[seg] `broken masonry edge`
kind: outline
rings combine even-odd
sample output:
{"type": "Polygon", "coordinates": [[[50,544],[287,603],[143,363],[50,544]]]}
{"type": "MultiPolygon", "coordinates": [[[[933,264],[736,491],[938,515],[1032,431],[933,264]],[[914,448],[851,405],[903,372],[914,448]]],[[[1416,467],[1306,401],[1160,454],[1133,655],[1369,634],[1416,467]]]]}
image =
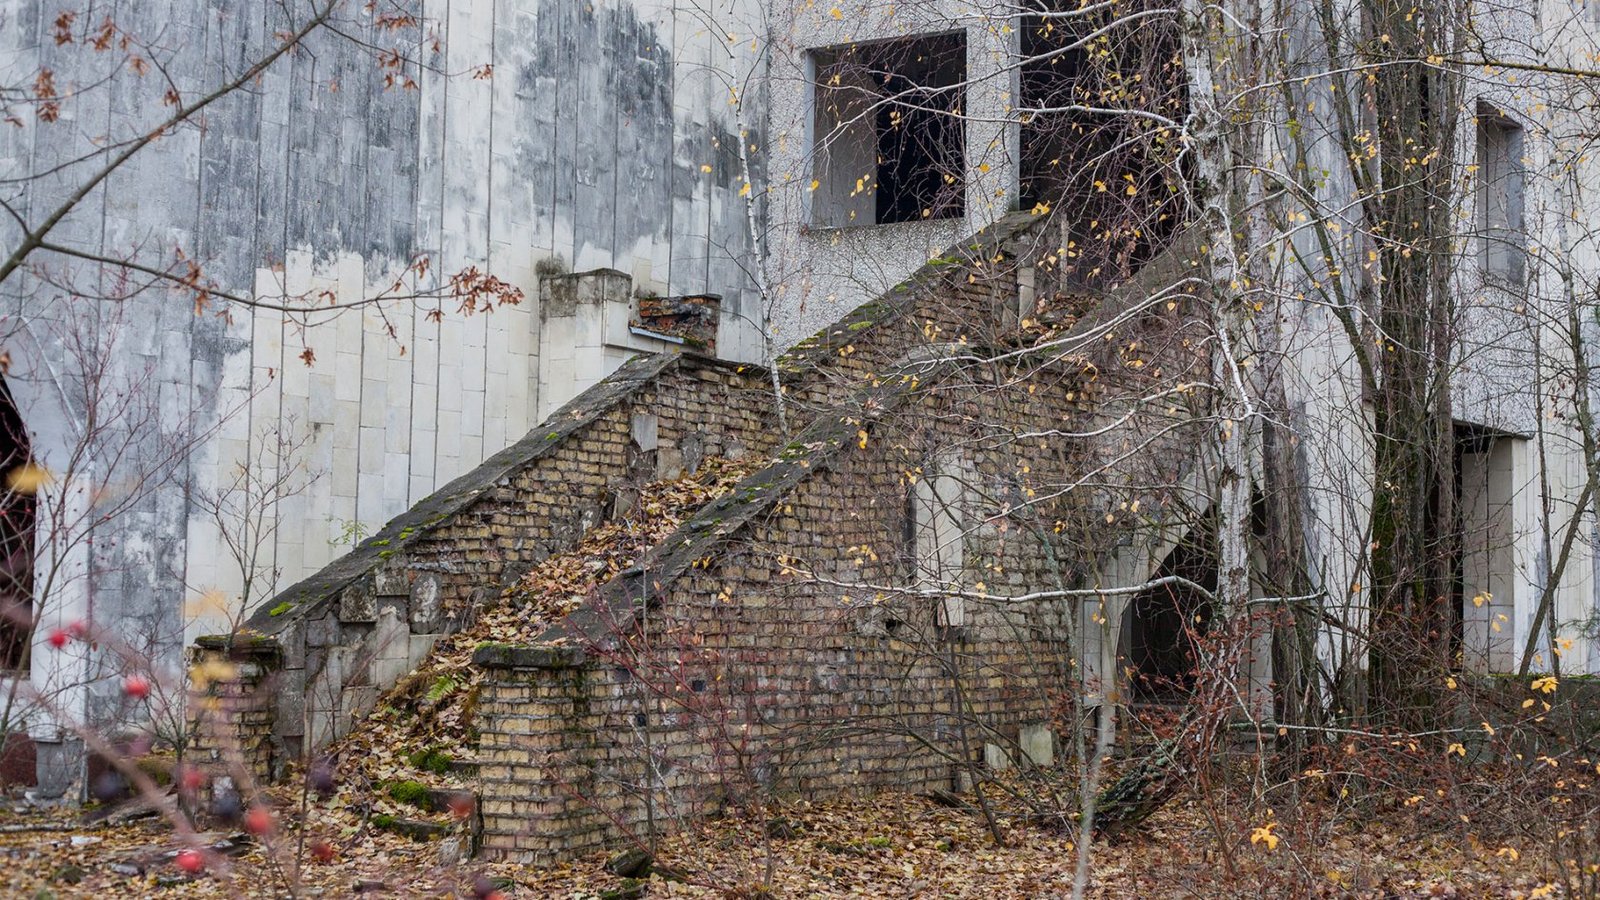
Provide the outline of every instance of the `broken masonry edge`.
{"type": "Polygon", "coordinates": [[[487,668],[561,670],[581,667],[587,659],[587,654],[582,648],[574,646],[536,646],[492,643],[478,646],[473,653],[472,664],[487,668]]]}
{"type": "Polygon", "coordinates": [[[996,251],[1003,251],[1006,243],[1027,234],[1048,218],[1025,212],[1011,212],[927,260],[911,274],[875,297],[853,308],[840,318],[824,326],[796,343],[772,362],[781,377],[795,377],[811,369],[833,349],[833,338],[855,338],[884,322],[894,320],[914,305],[917,297],[950,275],[952,268],[984,259],[996,251]]]}
{"type": "Polygon", "coordinates": [[[274,664],[283,658],[283,647],[275,636],[242,630],[230,633],[202,635],[194,639],[194,646],[200,650],[226,653],[230,658],[243,660],[247,659],[274,664]]]}

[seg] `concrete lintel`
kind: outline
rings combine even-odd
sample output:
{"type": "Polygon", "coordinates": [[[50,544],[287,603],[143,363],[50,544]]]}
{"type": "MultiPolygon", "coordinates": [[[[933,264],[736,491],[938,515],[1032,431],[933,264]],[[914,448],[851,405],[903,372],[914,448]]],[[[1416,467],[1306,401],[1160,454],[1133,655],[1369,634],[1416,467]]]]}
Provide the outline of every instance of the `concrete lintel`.
{"type": "Polygon", "coordinates": [[[509,669],[550,669],[554,670],[576,668],[584,663],[586,655],[582,648],[567,646],[553,646],[537,647],[491,644],[477,648],[472,656],[474,664],[488,668],[509,669]]]}
{"type": "Polygon", "coordinates": [[[283,648],[276,638],[271,636],[234,633],[215,635],[203,635],[195,639],[195,646],[201,650],[226,653],[232,660],[258,662],[269,668],[276,667],[283,657],[283,648]]]}

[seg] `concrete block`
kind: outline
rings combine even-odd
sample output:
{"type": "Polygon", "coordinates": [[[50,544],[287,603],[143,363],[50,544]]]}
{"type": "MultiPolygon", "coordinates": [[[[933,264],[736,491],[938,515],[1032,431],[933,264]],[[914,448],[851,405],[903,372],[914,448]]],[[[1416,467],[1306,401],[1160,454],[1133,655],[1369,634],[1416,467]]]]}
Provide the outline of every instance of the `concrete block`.
{"type": "Polygon", "coordinates": [[[371,685],[348,687],[341,693],[341,703],[337,719],[332,723],[335,738],[340,737],[347,733],[355,721],[369,712],[375,707],[379,692],[378,687],[371,685]]]}
{"type": "MultiPolygon", "coordinates": [[[[341,636],[340,625],[341,618],[330,614],[323,614],[317,618],[309,620],[306,624],[304,634],[305,645],[306,649],[331,647],[338,644],[341,636]]],[[[310,666],[306,657],[302,657],[302,666],[310,666]]]]}
{"type": "Polygon", "coordinates": [[[417,577],[410,587],[409,622],[413,634],[423,634],[437,632],[442,628],[443,610],[440,600],[440,582],[437,575],[427,574],[417,577]]]}
{"type": "Polygon", "coordinates": [[[386,599],[381,601],[376,624],[371,641],[371,650],[375,656],[388,656],[402,658],[406,657],[410,631],[404,603],[386,599]]]}
{"type": "MultiPolygon", "coordinates": [[[[389,687],[407,674],[412,667],[407,656],[394,657],[390,656],[377,656],[371,663],[371,680],[374,686],[389,687]]],[[[409,638],[405,646],[409,647],[409,638]]]]}
{"type": "Polygon", "coordinates": [[[440,633],[431,634],[414,634],[410,636],[408,659],[410,668],[414,669],[419,666],[431,651],[433,647],[446,634],[440,633]]]}
{"type": "Polygon", "coordinates": [[[342,622],[374,622],[377,617],[377,599],[372,585],[363,579],[347,588],[341,593],[338,612],[338,620],[342,622]]]}
{"type": "Polygon", "coordinates": [[[372,661],[368,683],[385,689],[410,671],[411,630],[405,619],[403,607],[385,599],[381,605],[377,624],[369,648],[372,661]]]}
{"type": "Polygon", "coordinates": [[[397,559],[390,559],[378,567],[374,573],[374,592],[379,597],[405,597],[411,594],[410,579],[402,561],[397,559]]]}
{"type": "Polygon", "coordinates": [[[289,669],[300,669],[305,667],[305,638],[306,624],[304,620],[297,620],[278,633],[276,637],[283,654],[282,667],[289,669]]]}
{"type": "Polygon", "coordinates": [[[658,444],[659,418],[654,414],[637,412],[632,416],[631,425],[631,434],[633,442],[642,451],[648,452],[657,449],[658,444]]]}
{"type": "Polygon", "coordinates": [[[683,455],[676,447],[668,446],[661,446],[658,450],[656,479],[674,479],[680,477],[683,471],[683,455]]]}
{"type": "Polygon", "coordinates": [[[992,771],[998,772],[1009,770],[1012,766],[1012,760],[1004,748],[992,743],[984,743],[983,748],[984,763],[992,771]]]}
{"type": "Polygon", "coordinates": [[[82,777],[85,758],[82,741],[78,739],[35,740],[36,766],[36,785],[32,792],[33,796],[42,800],[62,800],[77,801],[77,796],[67,796],[76,789],[82,789],[82,777]]]}
{"type": "Polygon", "coordinates": [[[1043,724],[1021,727],[1019,735],[1019,742],[1023,755],[1036,766],[1046,767],[1053,764],[1054,746],[1054,736],[1049,727],[1043,724]]]}
{"type": "Polygon", "coordinates": [[[282,670],[277,673],[275,686],[277,703],[274,719],[274,733],[280,736],[301,737],[306,730],[305,670],[300,668],[282,670]]]}

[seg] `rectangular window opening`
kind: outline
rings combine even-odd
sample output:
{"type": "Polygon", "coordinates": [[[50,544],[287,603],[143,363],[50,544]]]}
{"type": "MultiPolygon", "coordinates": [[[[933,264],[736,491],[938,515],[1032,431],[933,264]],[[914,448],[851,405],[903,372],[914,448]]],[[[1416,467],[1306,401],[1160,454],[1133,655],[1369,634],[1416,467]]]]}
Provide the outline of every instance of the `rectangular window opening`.
{"type": "Polygon", "coordinates": [[[1524,132],[1520,125],[1492,107],[1480,103],[1477,115],[1477,151],[1479,164],[1477,198],[1481,261],[1486,278],[1511,286],[1521,286],[1525,273],[1526,232],[1524,223],[1525,165],[1524,132]]]}
{"type": "Polygon", "coordinates": [[[815,225],[830,227],[959,218],[965,216],[966,160],[964,114],[966,71],[966,33],[956,32],[813,50],[815,64],[812,219],[815,225]]]}
{"type": "Polygon", "coordinates": [[[1071,250],[1063,255],[1059,275],[1072,286],[1103,289],[1125,281],[1166,247],[1179,230],[1186,211],[1181,181],[1188,169],[1180,135],[1161,121],[1181,122],[1187,113],[1187,86],[1177,20],[1163,0],[1121,0],[1113,6],[1085,4],[1073,0],[1026,0],[1018,21],[1019,209],[1066,211],[1062,221],[1071,250]],[[1104,113],[1107,107],[1147,111],[1152,117],[1104,113]]]}
{"type": "Polygon", "coordinates": [[[1078,5],[1067,0],[1039,0],[1040,11],[1022,16],[1019,40],[1021,59],[1019,78],[1023,114],[1019,195],[1021,207],[1057,203],[1078,157],[1085,155],[1079,145],[1097,123],[1065,112],[1032,110],[1058,110],[1083,101],[1087,88],[1088,69],[1085,51],[1076,45],[1081,37],[1079,21],[1063,14],[1076,10],[1078,5]]]}

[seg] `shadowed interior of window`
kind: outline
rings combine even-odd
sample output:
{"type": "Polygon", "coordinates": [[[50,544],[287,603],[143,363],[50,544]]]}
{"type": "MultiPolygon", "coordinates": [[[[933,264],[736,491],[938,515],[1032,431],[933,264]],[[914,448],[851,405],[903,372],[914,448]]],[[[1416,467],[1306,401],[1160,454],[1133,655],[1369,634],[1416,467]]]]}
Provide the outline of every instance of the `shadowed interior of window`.
{"type": "Polygon", "coordinates": [[[14,671],[27,668],[28,646],[33,624],[33,587],[36,505],[31,476],[27,473],[31,460],[30,443],[21,415],[4,380],[0,377],[0,668],[14,671]]]}
{"type": "Polygon", "coordinates": [[[815,185],[812,202],[813,224],[828,226],[882,224],[963,217],[965,213],[966,155],[963,113],[966,74],[966,34],[957,32],[815,50],[815,185]]]}

